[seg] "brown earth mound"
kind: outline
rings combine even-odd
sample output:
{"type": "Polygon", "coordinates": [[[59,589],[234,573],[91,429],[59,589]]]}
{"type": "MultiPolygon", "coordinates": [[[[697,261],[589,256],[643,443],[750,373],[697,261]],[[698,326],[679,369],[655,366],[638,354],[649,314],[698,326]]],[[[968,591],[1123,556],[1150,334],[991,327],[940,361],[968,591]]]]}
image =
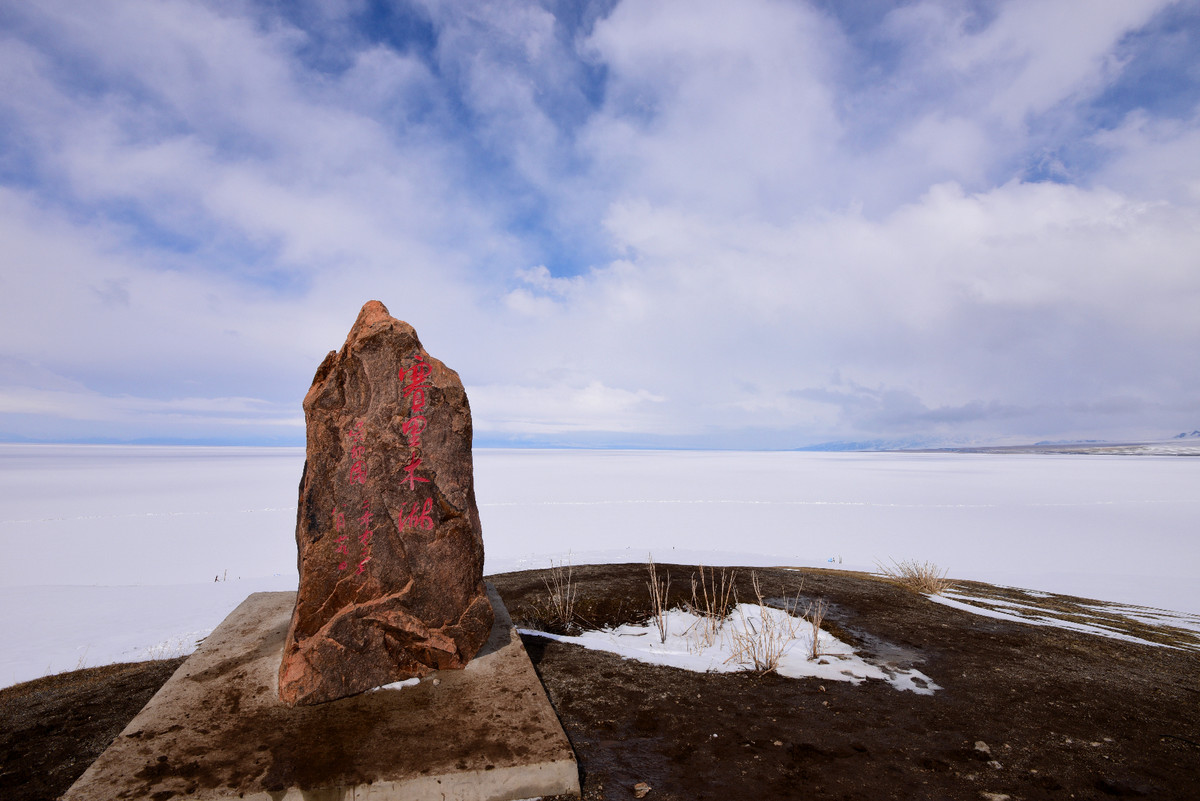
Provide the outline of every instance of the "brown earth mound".
{"type": "MultiPolygon", "coordinates": [[[[943,606],[874,577],[837,571],[758,569],[764,596],[825,600],[829,605],[825,628],[880,664],[917,668],[943,688],[929,696],[903,692],[882,681],[852,683],[754,674],[700,674],[640,663],[527,634],[525,644],[578,755],[586,799],[1013,799],[1200,799],[1200,654],[1182,639],[1174,649],[984,617],[943,606]]],[[[180,662],[100,667],[0,690],[0,799],[54,799],[84,770],[180,662]]],[[[573,569],[578,623],[597,627],[645,620],[650,610],[645,566],[615,565],[573,569]]],[[[549,612],[546,570],[490,576],[520,626],[561,628],[549,612]]],[[[670,565],[670,606],[685,600],[695,568],[670,565]]],[[[1129,634],[1163,642],[1161,630],[1129,622],[1129,634]]],[[[737,572],[741,600],[752,598],[749,569],[737,572]]],[[[1064,608],[1079,600],[1053,596],[1047,606],[1064,608]]]]}

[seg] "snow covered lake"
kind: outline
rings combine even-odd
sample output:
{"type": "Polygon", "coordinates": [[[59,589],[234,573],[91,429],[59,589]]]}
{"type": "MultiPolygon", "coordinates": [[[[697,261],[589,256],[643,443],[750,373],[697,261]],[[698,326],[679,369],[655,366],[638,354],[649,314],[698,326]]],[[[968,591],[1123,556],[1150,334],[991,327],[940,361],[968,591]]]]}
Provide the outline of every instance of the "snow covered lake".
{"type": "MultiPolygon", "coordinates": [[[[576,563],[656,560],[660,563],[817,566],[872,570],[877,559],[926,559],[948,569],[951,576],[1188,612],[1200,610],[1200,458],[1176,456],[905,453],[811,453],[523,450],[482,450],[475,451],[476,486],[490,573],[542,567],[566,558],[576,563]]],[[[295,507],[303,449],[32,445],[0,445],[0,638],[0,686],[75,667],[185,653],[252,591],[296,589],[295,507]]]]}

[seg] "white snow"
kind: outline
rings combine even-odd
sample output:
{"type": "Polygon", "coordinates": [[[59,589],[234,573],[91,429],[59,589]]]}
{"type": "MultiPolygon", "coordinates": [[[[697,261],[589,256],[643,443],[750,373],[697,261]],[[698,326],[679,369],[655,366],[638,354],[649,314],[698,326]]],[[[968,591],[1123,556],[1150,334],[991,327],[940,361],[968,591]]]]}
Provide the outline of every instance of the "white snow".
{"type": "Polygon", "coordinates": [[[990,597],[981,597],[953,590],[938,595],[927,595],[931,601],[982,616],[1033,625],[1054,627],[1158,647],[1177,648],[1183,650],[1200,650],[1200,639],[1191,638],[1191,642],[1170,645],[1131,635],[1105,618],[1115,617],[1150,625],[1200,632],[1200,616],[1119,604],[1079,604],[1068,614],[1051,611],[1037,604],[1036,599],[1047,597],[1044,593],[1026,592],[1034,601],[1027,604],[990,597]]]}
{"type": "MultiPolygon", "coordinates": [[[[951,576],[1170,610],[1200,612],[1200,459],[1190,457],[1002,454],[816,453],[492,450],[475,452],[476,486],[490,573],[539,567],[570,557],[573,562],[644,562],[651,552],[658,563],[810,566],[873,570],[876,560],[912,558],[936,562],[951,576]]],[[[0,687],[60,670],[188,651],[252,591],[296,588],[294,520],[304,449],[32,445],[0,445],[0,638],[0,687]]]]}
{"type": "Polygon", "coordinates": [[[397,691],[416,686],[420,683],[421,679],[417,677],[407,679],[376,687],[371,690],[372,692],[393,690],[397,691]]]}
{"type": "Polygon", "coordinates": [[[1181,613],[1166,610],[1150,609],[1131,605],[1117,604],[1089,605],[1085,604],[1083,608],[1091,608],[1101,612],[1118,614],[1135,621],[1155,626],[1167,626],[1187,630],[1200,634],[1200,615],[1181,613]]]}
{"type": "Polygon", "coordinates": [[[876,560],[916,558],[949,569],[949,576],[1161,608],[1200,612],[1200,491],[1200,459],[1184,457],[1031,454],[549,451],[484,451],[477,459],[477,490],[488,550],[488,573],[547,566],[549,558],[586,562],[645,561],[649,551],[658,562],[833,567],[874,571],[876,560]]]}
{"type": "MultiPolygon", "coordinates": [[[[1022,623],[1030,625],[1054,627],[1077,631],[1158,647],[1173,647],[1125,634],[1100,625],[1090,625],[1051,616],[1041,616],[1034,614],[1016,614],[973,604],[959,598],[945,594],[941,596],[932,595],[928,596],[931,601],[953,608],[990,618],[1022,623]]],[[[1020,607],[1015,604],[1011,606],[1025,609],[1032,613],[1036,607],[1020,607]]]]}
{"type": "MultiPolygon", "coordinates": [[[[784,610],[752,604],[739,604],[724,622],[715,642],[705,645],[695,634],[702,625],[702,618],[678,608],[665,613],[667,636],[663,639],[656,625],[624,625],[614,629],[584,632],[576,636],[559,635],[522,629],[523,633],[617,654],[625,658],[697,672],[725,673],[753,669],[753,663],[736,655],[735,639],[739,634],[751,636],[764,630],[764,618],[772,618],[776,631],[797,621],[784,610]]],[[[776,673],[791,678],[810,677],[833,681],[848,681],[857,684],[868,678],[885,680],[898,690],[908,690],[920,694],[931,694],[940,687],[920,671],[884,668],[867,662],[850,646],[823,630],[818,633],[818,657],[811,658],[812,627],[801,619],[795,637],[781,654],[776,673]]]]}

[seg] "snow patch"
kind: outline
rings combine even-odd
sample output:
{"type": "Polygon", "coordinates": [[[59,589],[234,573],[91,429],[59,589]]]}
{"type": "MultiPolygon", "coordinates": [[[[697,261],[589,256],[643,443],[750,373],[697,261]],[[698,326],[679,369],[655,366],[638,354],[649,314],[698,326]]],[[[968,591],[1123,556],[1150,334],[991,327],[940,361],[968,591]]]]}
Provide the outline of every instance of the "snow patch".
{"type": "Polygon", "coordinates": [[[853,647],[823,630],[818,632],[818,658],[812,659],[812,627],[805,621],[799,620],[782,610],[750,604],[739,604],[722,624],[717,641],[705,648],[695,634],[702,628],[703,618],[679,608],[666,613],[667,636],[664,642],[653,622],[644,625],[628,624],[612,629],[588,631],[574,637],[520,628],[520,633],[616,654],[627,659],[696,672],[730,673],[753,669],[746,661],[739,661],[735,646],[738,636],[764,630],[764,622],[778,629],[799,624],[800,630],[779,659],[777,674],[791,678],[814,678],[858,684],[867,679],[883,680],[899,690],[928,695],[941,688],[926,675],[917,670],[903,670],[871,664],[856,653],[853,647]]]}
{"type": "Polygon", "coordinates": [[[370,692],[385,691],[397,691],[416,686],[420,683],[420,677],[413,677],[411,678],[379,686],[371,689],[370,692]]]}
{"type": "MultiPolygon", "coordinates": [[[[1157,642],[1132,635],[1106,622],[1098,616],[1090,623],[1057,616],[1042,607],[1033,604],[1025,605],[1011,601],[992,598],[984,598],[948,591],[938,595],[926,595],[931,601],[946,606],[990,618],[1038,626],[1044,626],[1085,633],[1145,645],[1183,650],[1200,650],[1200,644],[1194,647],[1157,642]],[[1013,611],[1005,611],[994,607],[1003,607],[1013,611]]],[[[1155,610],[1141,609],[1142,615],[1136,616],[1127,612],[1121,613],[1124,617],[1154,626],[1170,625],[1200,632],[1200,620],[1195,617],[1166,612],[1160,616],[1152,614],[1155,610]]],[[[1080,610],[1090,610],[1112,616],[1116,610],[1133,608],[1114,605],[1093,606],[1079,605],[1080,610]]]]}

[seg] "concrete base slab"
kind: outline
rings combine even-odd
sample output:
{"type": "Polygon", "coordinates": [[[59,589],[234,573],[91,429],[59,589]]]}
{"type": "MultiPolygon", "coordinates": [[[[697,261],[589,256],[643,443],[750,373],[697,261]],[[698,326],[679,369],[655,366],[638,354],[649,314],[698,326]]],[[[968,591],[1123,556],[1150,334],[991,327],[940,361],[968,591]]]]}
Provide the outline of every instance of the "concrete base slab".
{"type": "Polygon", "coordinates": [[[112,801],[116,799],[251,799],[255,801],[380,801],[395,799],[452,799],[456,801],[501,801],[559,794],[579,794],[578,769],[568,741],[498,594],[488,585],[497,620],[488,643],[464,670],[436,672],[409,687],[377,690],[315,706],[288,708],[277,699],[277,672],[296,593],[254,593],[236,609],[168,681],[124,731],[63,797],[65,801],[112,801]]]}

